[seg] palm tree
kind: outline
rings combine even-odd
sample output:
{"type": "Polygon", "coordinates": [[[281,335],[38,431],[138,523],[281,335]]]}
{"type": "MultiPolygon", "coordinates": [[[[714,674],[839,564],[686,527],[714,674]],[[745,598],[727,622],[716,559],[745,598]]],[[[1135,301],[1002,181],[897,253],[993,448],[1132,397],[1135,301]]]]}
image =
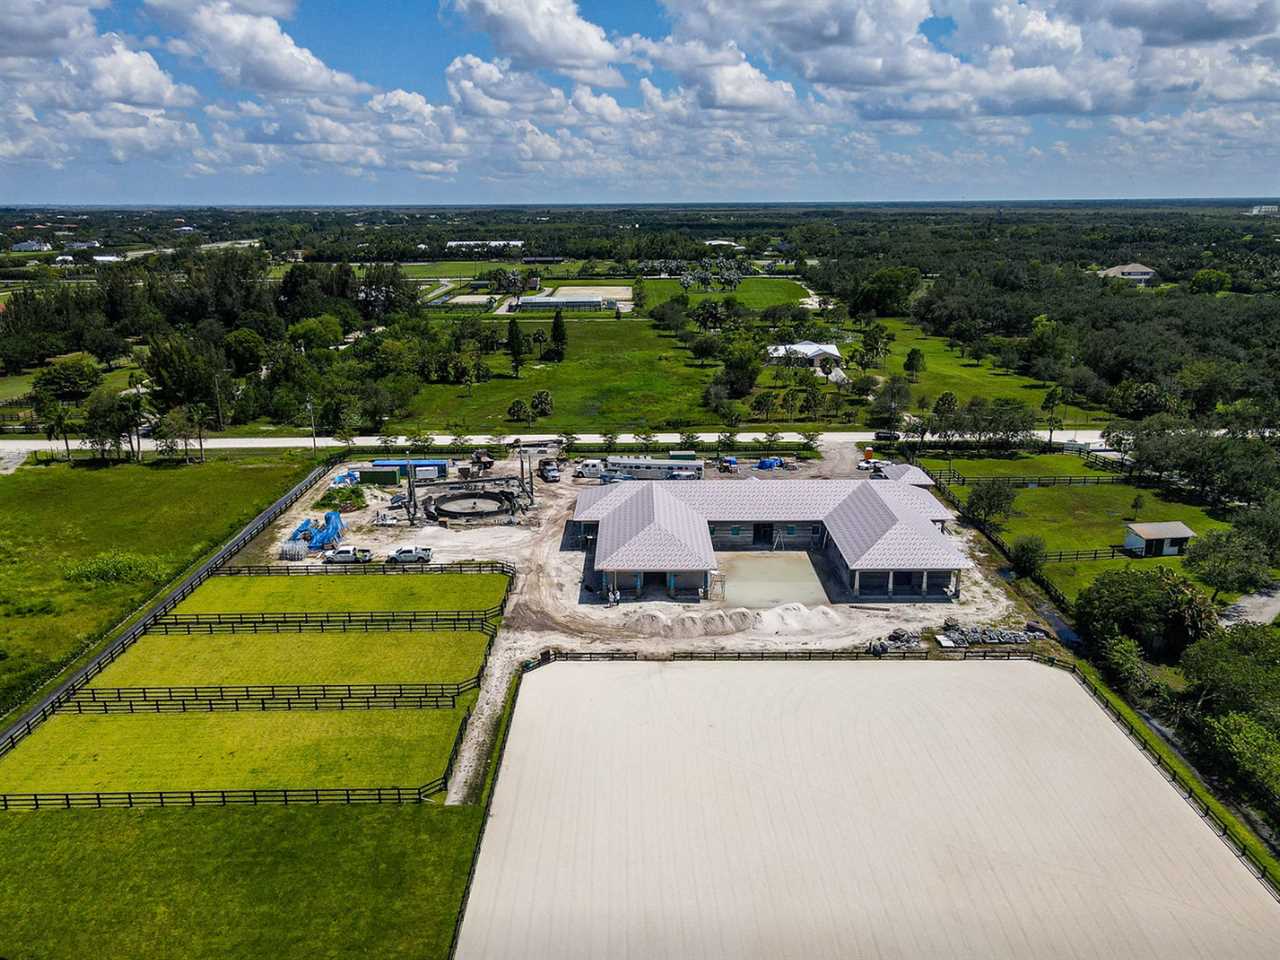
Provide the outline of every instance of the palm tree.
{"type": "Polygon", "coordinates": [[[45,418],[44,428],[46,438],[51,441],[58,437],[63,438],[66,451],[66,456],[69,463],[71,459],[69,440],[69,434],[72,424],[70,413],[66,406],[60,403],[45,418]]]}
{"type": "Polygon", "coordinates": [[[203,442],[205,429],[212,423],[212,414],[208,405],[202,402],[196,402],[187,406],[187,415],[195,428],[200,452],[200,461],[205,463],[205,456],[203,442]]]}

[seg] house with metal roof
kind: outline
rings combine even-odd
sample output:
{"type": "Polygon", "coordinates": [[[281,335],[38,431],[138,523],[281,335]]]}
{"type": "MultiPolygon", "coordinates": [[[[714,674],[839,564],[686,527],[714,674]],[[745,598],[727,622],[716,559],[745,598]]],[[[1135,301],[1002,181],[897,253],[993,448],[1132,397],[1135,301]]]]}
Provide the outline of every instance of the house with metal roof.
{"type": "Polygon", "coordinates": [[[1127,550],[1139,556],[1147,557],[1180,555],[1184,553],[1190,539],[1196,536],[1195,532],[1181,521],[1167,521],[1165,522],[1144,522],[1127,524],[1124,545],[1127,550]]]}
{"type": "Polygon", "coordinates": [[[953,514],[925,490],[898,480],[805,480],[768,482],[753,480],[637,481],[586,488],[580,494],[572,520],[579,537],[588,545],[589,565],[603,590],[635,597],[658,585],[670,596],[705,596],[718,569],[716,552],[747,550],[802,550],[820,554],[859,599],[958,598],[962,572],[973,564],[944,528],[953,514]]]}
{"type": "Polygon", "coordinates": [[[1148,266],[1138,263],[1130,263],[1109,268],[1098,272],[1099,276],[1105,279],[1124,279],[1138,286],[1149,286],[1156,278],[1156,271],[1148,266]]]}
{"type": "Polygon", "coordinates": [[[821,344],[806,340],[795,343],[772,345],[767,348],[768,361],[775,364],[790,363],[800,363],[815,367],[819,366],[823,358],[829,359],[834,363],[840,363],[843,359],[837,346],[833,344],[821,344]]]}

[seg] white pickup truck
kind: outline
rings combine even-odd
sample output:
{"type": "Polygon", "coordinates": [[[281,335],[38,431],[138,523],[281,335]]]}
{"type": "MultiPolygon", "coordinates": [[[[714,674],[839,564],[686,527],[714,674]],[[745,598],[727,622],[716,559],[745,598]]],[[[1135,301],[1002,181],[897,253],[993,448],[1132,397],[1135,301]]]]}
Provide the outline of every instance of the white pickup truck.
{"type": "Polygon", "coordinates": [[[406,546],[395,549],[387,556],[386,563],[430,563],[432,558],[432,548],[418,546],[406,546]]]}
{"type": "Polygon", "coordinates": [[[368,548],[352,546],[341,546],[334,549],[328,550],[321,555],[324,563],[370,563],[373,558],[373,551],[368,548]]]}

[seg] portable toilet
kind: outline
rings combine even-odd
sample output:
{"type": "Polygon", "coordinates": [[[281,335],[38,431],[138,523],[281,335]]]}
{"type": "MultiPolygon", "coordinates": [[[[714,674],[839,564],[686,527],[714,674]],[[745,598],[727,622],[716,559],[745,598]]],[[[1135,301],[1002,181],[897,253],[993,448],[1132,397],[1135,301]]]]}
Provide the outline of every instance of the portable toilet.
{"type": "Polygon", "coordinates": [[[864,456],[864,462],[870,463],[874,458],[874,453],[872,447],[869,446],[865,448],[863,456],[864,456]]]}

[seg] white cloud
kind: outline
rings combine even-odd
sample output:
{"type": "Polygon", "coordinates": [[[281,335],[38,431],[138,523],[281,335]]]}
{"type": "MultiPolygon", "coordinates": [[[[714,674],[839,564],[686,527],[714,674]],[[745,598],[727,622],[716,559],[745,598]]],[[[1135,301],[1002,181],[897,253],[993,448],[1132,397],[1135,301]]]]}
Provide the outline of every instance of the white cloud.
{"type": "Polygon", "coordinates": [[[451,0],[452,7],[464,15],[478,28],[487,33],[500,53],[522,67],[549,68],[583,82],[606,86],[622,85],[622,76],[613,66],[620,58],[619,52],[600,26],[582,18],[575,0],[451,0]]]}

